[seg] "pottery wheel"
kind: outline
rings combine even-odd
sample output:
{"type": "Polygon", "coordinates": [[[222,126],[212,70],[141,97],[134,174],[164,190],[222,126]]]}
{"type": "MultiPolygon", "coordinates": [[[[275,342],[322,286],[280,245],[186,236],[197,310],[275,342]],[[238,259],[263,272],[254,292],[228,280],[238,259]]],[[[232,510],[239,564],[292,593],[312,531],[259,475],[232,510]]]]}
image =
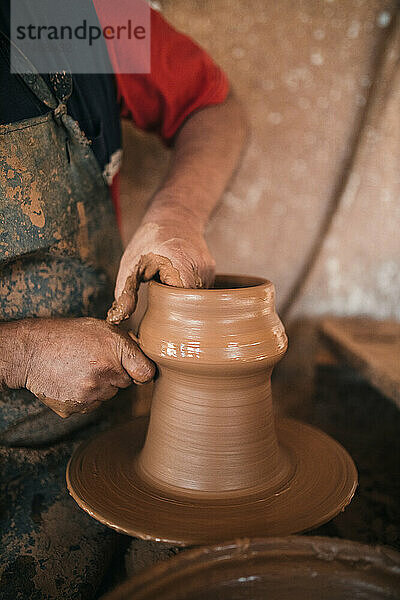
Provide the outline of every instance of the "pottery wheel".
{"type": "Polygon", "coordinates": [[[132,536],[185,546],[219,542],[228,539],[243,537],[285,535],[313,528],[331,519],[349,504],[357,485],[357,474],[353,461],[341,445],[322,432],[310,426],[288,419],[277,420],[276,427],[279,442],[289,455],[293,467],[291,477],[278,489],[269,490],[267,481],[264,489],[256,494],[227,499],[211,499],[169,495],[143,481],[135,470],[135,458],[143,446],[148,422],[147,418],[140,418],[103,433],[79,447],[68,464],[66,477],[69,491],[79,506],[100,522],[118,531],[132,536]]]}
{"type": "Polygon", "coordinates": [[[373,547],[341,539],[306,536],[291,536],[293,537],[250,540],[239,540],[221,545],[198,548],[183,552],[148,569],[124,583],[104,598],[106,600],[207,600],[214,597],[220,600],[293,600],[361,600],[400,600],[400,554],[386,547],[373,547]]]}

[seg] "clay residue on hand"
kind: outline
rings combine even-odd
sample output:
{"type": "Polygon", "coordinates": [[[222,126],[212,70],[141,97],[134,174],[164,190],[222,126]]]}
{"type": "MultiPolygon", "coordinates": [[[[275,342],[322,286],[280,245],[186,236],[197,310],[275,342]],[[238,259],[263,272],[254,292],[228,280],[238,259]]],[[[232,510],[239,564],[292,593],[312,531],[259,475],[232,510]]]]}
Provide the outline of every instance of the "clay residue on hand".
{"type": "MultiPolygon", "coordinates": [[[[164,256],[152,253],[149,253],[140,257],[139,262],[132,273],[126,280],[123,291],[117,300],[114,301],[107,315],[107,322],[114,324],[118,324],[129,317],[134,311],[136,307],[138,294],[138,289],[141,282],[145,282],[154,278],[158,272],[159,277],[162,282],[175,287],[184,287],[178,270],[172,264],[171,260],[164,256]]],[[[197,276],[199,280],[199,288],[201,284],[201,279],[197,276]]]]}
{"type": "Polygon", "coordinates": [[[126,280],[124,288],[122,293],[117,300],[114,301],[107,314],[107,322],[113,324],[117,325],[122,321],[128,318],[134,311],[137,303],[138,277],[136,270],[126,280]]]}

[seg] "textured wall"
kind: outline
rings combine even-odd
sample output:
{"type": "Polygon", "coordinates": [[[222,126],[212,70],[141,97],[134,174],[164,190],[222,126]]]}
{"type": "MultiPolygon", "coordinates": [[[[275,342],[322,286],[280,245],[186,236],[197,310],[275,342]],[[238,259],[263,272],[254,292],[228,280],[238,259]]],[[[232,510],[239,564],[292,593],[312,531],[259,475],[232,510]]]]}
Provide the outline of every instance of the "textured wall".
{"type": "MultiPolygon", "coordinates": [[[[391,2],[374,0],[302,0],[298,2],[255,0],[163,0],[154,3],[176,27],[188,33],[208,50],[229,75],[233,87],[246,108],[251,126],[251,138],[239,170],[210,223],[207,238],[220,271],[258,274],[270,278],[277,287],[280,308],[293,315],[329,313],[344,314],[365,313],[382,317],[400,315],[400,238],[398,234],[400,189],[399,70],[396,64],[399,48],[394,29],[394,10],[391,2]]],[[[167,166],[168,154],[154,138],[137,134],[125,127],[125,161],[122,183],[122,202],[125,240],[133,232],[151,194],[167,166]]]]}

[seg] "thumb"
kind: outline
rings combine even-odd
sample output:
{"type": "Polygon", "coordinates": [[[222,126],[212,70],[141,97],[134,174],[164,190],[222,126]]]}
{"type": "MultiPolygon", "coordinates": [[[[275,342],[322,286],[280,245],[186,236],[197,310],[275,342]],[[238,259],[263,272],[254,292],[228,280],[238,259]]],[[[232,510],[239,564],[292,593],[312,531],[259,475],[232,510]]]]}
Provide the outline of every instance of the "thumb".
{"type": "Polygon", "coordinates": [[[149,381],[154,377],[156,370],[155,364],[141,351],[139,347],[134,341],[128,337],[122,341],[122,347],[121,362],[123,367],[135,383],[145,383],[149,381]]]}
{"type": "Polygon", "coordinates": [[[126,279],[124,287],[122,292],[113,303],[108,312],[107,317],[107,322],[109,323],[118,325],[122,321],[128,318],[135,310],[137,302],[138,290],[140,282],[140,269],[138,264],[134,271],[126,279]]]}

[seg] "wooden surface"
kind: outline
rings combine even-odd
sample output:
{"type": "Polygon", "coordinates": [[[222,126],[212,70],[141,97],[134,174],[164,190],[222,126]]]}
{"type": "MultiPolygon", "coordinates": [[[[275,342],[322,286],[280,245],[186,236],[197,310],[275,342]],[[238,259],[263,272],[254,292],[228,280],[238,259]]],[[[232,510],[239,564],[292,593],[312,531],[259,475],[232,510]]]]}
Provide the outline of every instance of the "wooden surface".
{"type": "Polygon", "coordinates": [[[328,340],[335,351],[368,379],[368,381],[396,403],[400,408],[400,322],[394,321],[377,321],[365,318],[330,318],[323,321],[321,325],[321,334],[328,340]]]}

